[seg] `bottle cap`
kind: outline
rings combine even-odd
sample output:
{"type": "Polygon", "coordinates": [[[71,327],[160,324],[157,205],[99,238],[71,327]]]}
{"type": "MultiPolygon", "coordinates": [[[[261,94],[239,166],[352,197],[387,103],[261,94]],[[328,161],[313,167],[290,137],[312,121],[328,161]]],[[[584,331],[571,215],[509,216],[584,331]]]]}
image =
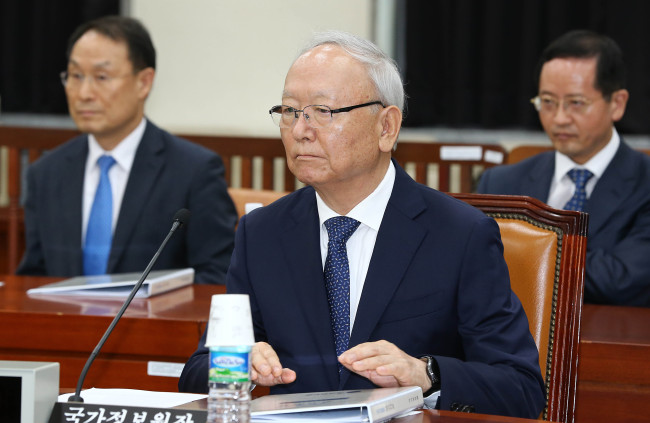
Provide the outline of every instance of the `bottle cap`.
{"type": "Polygon", "coordinates": [[[236,346],[252,346],[254,343],[254,338],[249,298],[247,294],[220,294],[212,296],[210,313],[205,347],[236,346]]]}

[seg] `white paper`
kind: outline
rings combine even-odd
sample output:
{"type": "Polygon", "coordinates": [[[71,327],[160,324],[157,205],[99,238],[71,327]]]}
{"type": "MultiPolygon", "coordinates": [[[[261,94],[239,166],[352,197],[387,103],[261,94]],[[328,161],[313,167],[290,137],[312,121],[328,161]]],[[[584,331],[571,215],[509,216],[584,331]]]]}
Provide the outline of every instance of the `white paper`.
{"type": "MultiPolygon", "coordinates": [[[[345,409],[343,410],[336,410],[320,411],[296,413],[289,413],[268,415],[256,416],[251,416],[251,423],[261,422],[283,422],[298,421],[302,423],[313,423],[320,422],[337,423],[368,422],[367,415],[362,415],[357,411],[345,409]]],[[[413,410],[392,418],[397,418],[421,414],[420,410],[413,410]]]]}
{"type": "Polygon", "coordinates": [[[481,160],[482,154],[482,146],[442,146],[440,149],[440,159],[447,161],[468,161],[481,160]]]}
{"type": "Polygon", "coordinates": [[[263,207],[263,203],[255,202],[247,202],[249,203],[245,203],[245,213],[247,214],[254,210],[258,208],[263,207]]]}
{"type": "MultiPolygon", "coordinates": [[[[122,406],[150,407],[153,408],[170,408],[189,403],[200,399],[207,398],[207,395],[201,394],[194,394],[150,391],[127,389],[104,389],[92,388],[80,391],[85,403],[94,404],[122,406]]],[[[69,396],[74,394],[63,394],[58,397],[58,402],[67,402],[69,396]]]]}
{"type": "Polygon", "coordinates": [[[302,423],[320,422],[337,423],[342,423],[361,422],[368,421],[367,416],[361,415],[358,410],[353,410],[346,409],[342,410],[337,410],[319,411],[296,413],[289,413],[258,416],[251,416],[251,422],[273,422],[298,421],[302,423]]]}
{"type": "Polygon", "coordinates": [[[504,158],[504,154],[501,152],[490,150],[486,150],[484,156],[484,161],[491,163],[499,164],[503,163],[504,158]]]}

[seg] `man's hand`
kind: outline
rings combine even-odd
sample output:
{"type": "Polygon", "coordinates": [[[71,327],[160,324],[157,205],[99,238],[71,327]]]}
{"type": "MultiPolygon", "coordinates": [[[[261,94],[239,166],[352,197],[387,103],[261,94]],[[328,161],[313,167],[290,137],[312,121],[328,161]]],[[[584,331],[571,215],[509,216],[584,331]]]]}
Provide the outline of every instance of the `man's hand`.
{"type": "Polygon", "coordinates": [[[425,361],[410,356],[391,343],[383,340],[379,341],[360,344],[348,350],[339,356],[339,362],[349,370],[369,379],[375,384],[381,387],[410,386],[420,386],[425,393],[431,386],[431,382],[427,375],[425,361]]]}
{"type": "Polygon", "coordinates": [[[258,342],[253,347],[251,351],[251,380],[256,384],[262,386],[273,386],[279,384],[284,384],[293,382],[296,378],[296,372],[287,368],[282,368],[279,358],[273,349],[268,343],[262,342],[258,342]]]}

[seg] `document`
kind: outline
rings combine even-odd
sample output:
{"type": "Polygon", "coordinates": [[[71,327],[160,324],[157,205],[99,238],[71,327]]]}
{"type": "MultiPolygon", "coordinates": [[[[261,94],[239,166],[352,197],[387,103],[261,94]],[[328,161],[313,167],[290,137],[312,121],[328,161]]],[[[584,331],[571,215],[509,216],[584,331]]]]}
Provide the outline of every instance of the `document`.
{"type": "MultiPolygon", "coordinates": [[[[71,278],[58,282],[27,290],[28,295],[41,294],[57,294],[62,295],[116,297],[127,297],[140,278],[142,273],[126,273],[122,274],[114,274],[90,276],[80,276],[71,278]]],[[[194,279],[194,268],[152,271],[145,280],[142,286],[138,291],[135,298],[146,298],[166,292],[192,284],[194,279]]]]}
{"type": "MultiPolygon", "coordinates": [[[[89,388],[91,389],[82,390],[80,394],[84,400],[84,403],[91,404],[114,405],[119,406],[131,406],[161,408],[169,408],[178,406],[207,397],[207,395],[199,394],[176,393],[170,392],[161,392],[127,389],[105,389],[89,388]]],[[[59,402],[67,402],[69,396],[74,394],[63,394],[58,397],[59,402]]]]}
{"type": "Polygon", "coordinates": [[[423,406],[423,398],[421,388],[417,387],[399,387],[395,388],[382,388],[362,390],[335,391],[264,396],[253,400],[251,404],[251,418],[253,422],[278,421],[291,421],[366,422],[370,423],[383,422],[423,406]]]}

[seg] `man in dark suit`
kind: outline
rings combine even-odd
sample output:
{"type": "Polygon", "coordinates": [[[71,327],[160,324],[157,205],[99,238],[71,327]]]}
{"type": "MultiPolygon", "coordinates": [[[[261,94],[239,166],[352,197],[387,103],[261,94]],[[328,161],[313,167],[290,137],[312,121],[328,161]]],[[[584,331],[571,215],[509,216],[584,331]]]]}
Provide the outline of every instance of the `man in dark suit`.
{"type": "MultiPolygon", "coordinates": [[[[395,64],[370,42],[346,33],[330,32],[317,36],[292,65],[285,80],[282,105],[271,108],[271,114],[280,127],[290,171],[308,186],[242,218],[236,236],[236,246],[227,278],[228,292],[249,294],[256,340],[251,356],[253,382],[271,387],[271,393],[282,393],[415,385],[422,387],[428,406],[485,413],[537,417],[544,405],[543,383],[538,364],[538,355],[522,306],[511,290],[497,223],[469,205],[413,181],[390,157],[401,126],[404,97],[403,86],[395,64]]],[[[178,386],[182,391],[207,391],[208,353],[203,340],[185,367],[178,386]]]]}
{"type": "Polygon", "coordinates": [[[620,48],[610,38],[587,31],[571,31],[553,42],[543,53],[539,63],[537,77],[539,93],[532,101],[539,113],[540,120],[556,151],[543,153],[516,164],[489,169],[482,176],[477,191],[483,193],[525,195],[535,197],[554,207],[586,211],[589,215],[585,292],[584,301],[590,303],[642,306],[650,306],[650,178],[650,157],[629,147],[615,129],[613,124],[622,118],[629,95],[625,87],[625,70],[620,48]]]}
{"type": "Polygon", "coordinates": [[[177,209],[186,208],[193,213],[185,231],[174,236],[160,256],[154,269],[194,267],[196,283],[224,283],[234,240],[234,228],[237,216],[223,177],[224,167],[220,157],[209,150],[176,137],[157,127],[144,117],[144,105],[152,86],[155,73],[155,50],[147,31],[136,19],[115,16],[102,18],[82,25],[71,36],[68,49],[68,69],[62,75],[71,115],[82,135],[53,150],[29,168],[27,180],[28,193],[25,206],[26,252],[16,273],[28,275],[69,276],[143,271],[171,227],[172,219],[177,209]],[[109,164],[104,174],[100,162],[106,160],[109,164]]]}

